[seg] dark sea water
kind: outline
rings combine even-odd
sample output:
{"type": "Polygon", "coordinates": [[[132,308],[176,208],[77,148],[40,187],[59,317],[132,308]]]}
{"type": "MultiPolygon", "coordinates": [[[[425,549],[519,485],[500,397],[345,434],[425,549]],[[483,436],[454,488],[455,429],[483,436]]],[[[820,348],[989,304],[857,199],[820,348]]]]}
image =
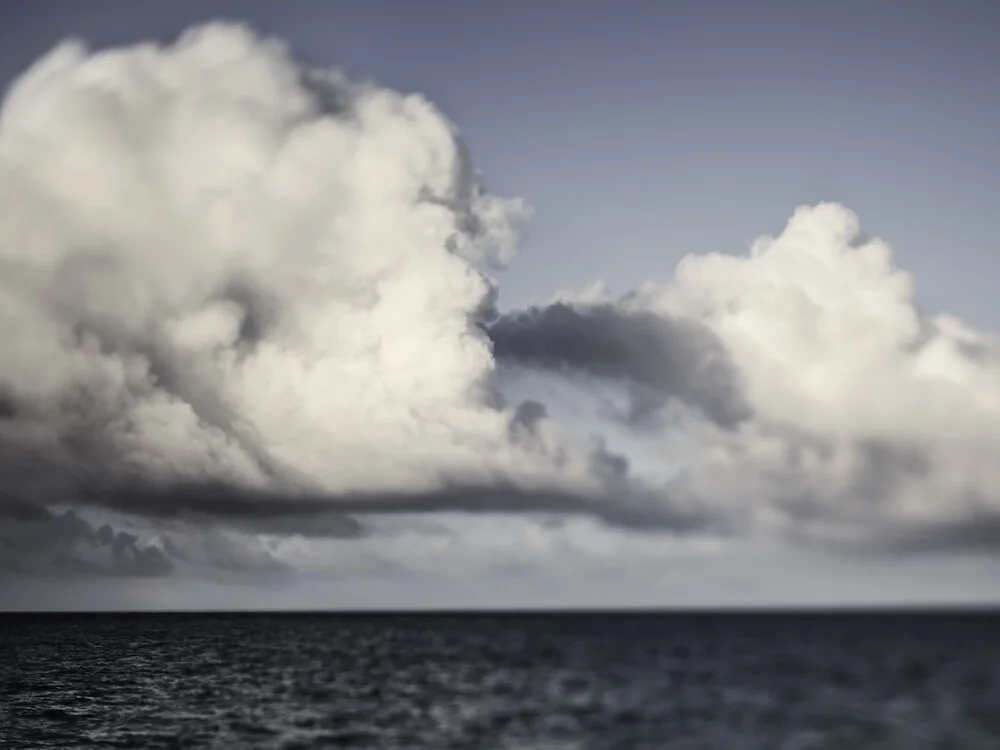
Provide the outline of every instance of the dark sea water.
{"type": "Polygon", "coordinates": [[[1000,617],[981,615],[808,616],[576,615],[148,615],[0,615],[0,748],[455,748],[515,750],[597,748],[760,750],[1000,749],[1000,617]]]}

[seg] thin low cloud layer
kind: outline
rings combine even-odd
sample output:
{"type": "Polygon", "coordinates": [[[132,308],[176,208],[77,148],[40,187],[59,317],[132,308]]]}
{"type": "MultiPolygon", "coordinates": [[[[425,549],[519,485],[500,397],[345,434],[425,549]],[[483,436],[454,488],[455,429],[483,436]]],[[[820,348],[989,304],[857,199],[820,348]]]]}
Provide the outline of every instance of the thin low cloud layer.
{"type": "MultiPolygon", "coordinates": [[[[234,560],[255,533],[364,540],[380,533],[376,518],[421,513],[583,514],[626,529],[711,537],[772,535],[839,550],[921,553],[965,549],[996,551],[1000,517],[1000,345],[951,316],[920,313],[910,277],[893,266],[888,245],[862,236],[856,215],[836,203],[799,208],[779,236],[762,238],[745,255],[688,256],[668,283],[650,283],[619,298],[593,292],[498,318],[496,271],[514,259],[529,210],[523,202],[486,193],[453,125],[425,99],[298,65],[285,48],[238,25],[216,24],[192,30],[172,45],[143,45],[93,53],[70,41],[53,50],[13,84],[0,112],[0,487],[8,570],[28,565],[24,537],[74,565],[112,571],[145,554],[162,561],[158,573],[219,567],[185,548],[195,524],[234,560]],[[572,378],[577,389],[610,382],[630,399],[618,423],[659,447],[664,464],[681,467],[670,480],[643,478],[600,437],[567,434],[540,401],[506,402],[497,373],[502,366],[572,378]],[[189,531],[141,542],[47,507],[103,508],[189,531]],[[220,542],[228,525],[242,542],[220,542]]],[[[50,566],[46,552],[32,559],[36,570],[50,566]]]]}

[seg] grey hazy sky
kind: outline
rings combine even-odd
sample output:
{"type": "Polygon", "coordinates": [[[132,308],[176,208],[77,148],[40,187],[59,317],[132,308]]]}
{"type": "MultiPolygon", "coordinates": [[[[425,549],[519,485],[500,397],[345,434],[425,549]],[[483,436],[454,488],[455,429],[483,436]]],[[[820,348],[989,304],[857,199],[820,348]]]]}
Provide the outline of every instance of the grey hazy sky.
{"type": "MultiPolygon", "coordinates": [[[[897,265],[915,274],[920,306],[956,313],[980,329],[1000,332],[1000,257],[994,219],[1000,195],[1000,5],[994,1],[846,0],[836,3],[619,0],[515,0],[503,3],[387,0],[35,0],[4,5],[0,13],[0,76],[6,83],[61,39],[76,35],[96,46],[171,39],[191,25],[217,18],[240,20],[287,41],[300,59],[349,71],[401,90],[422,92],[456,123],[491,191],[524,197],[535,209],[526,248],[502,278],[501,307],[521,308],[602,279],[619,293],[649,280],[667,281],[687,253],[743,253],[757,235],[779,232],[797,205],[836,200],[859,213],[864,231],[892,245],[897,265]]],[[[570,534],[583,547],[608,545],[603,572],[554,570],[537,580],[494,578],[495,591],[458,578],[432,582],[414,590],[406,577],[380,577],[382,557],[349,557],[361,572],[338,579],[339,603],[384,605],[393,601],[445,603],[552,603],[550,591],[562,591],[566,603],[739,603],[848,600],[997,599],[996,556],[881,563],[827,559],[790,566],[784,550],[737,549],[727,558],[679,563],[647,553],[648,541],[619,556],[622,533],[584,524],[570,534]],[[851,589],[863,574],[866,586],[851,589]]],[[[557,534],[520,520],[459,519],[449,519],[466,534],[455,550],[429,543],[420,552],[428,570],[457,569],[495,541],[497,568],[514,568],[565,543],[557,534]]],[[[90,583],[103,605],[197,606],[218,596],[208,583],[187,590],[175,581],[155,583],[147,602],[116,582],[90,583]]],[[[17,589],[22,606],[58,606],[67,592],[57,583],[46,593],[27,585],[17,589]]],[[[285,588],[276,606],[318,606],[316,585],[309,582],[299,593],[285,588]]],[[[228,588],[233,601],[273,603],[271,588],[249,597],[228,588]]],[[[613,448],[634,447],[633,464],[663,462],[659,454],[646,460],[622,433],[613,448]]]]}

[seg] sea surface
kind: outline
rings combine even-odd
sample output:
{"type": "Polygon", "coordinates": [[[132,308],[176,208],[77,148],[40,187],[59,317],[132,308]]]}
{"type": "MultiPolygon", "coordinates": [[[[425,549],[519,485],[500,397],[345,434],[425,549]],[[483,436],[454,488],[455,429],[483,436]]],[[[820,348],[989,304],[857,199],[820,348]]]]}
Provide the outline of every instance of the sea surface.
{"type": "Polygon", "coordinates": [[[57,748],[388,748],[550,749],[749,750],[1000,749],[1000,615],[834,615],[518,614],[501,615],[109,614],[105,615],[0,615],[0,746],[6,750],[57,748]]]}

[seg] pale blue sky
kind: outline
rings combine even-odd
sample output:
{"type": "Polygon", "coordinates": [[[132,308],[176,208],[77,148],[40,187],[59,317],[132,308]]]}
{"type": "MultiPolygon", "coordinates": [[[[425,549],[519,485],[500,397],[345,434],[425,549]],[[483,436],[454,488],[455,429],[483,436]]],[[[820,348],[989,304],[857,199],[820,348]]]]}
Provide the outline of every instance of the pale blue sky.
{"type": "Polygon", "coordinates": [[[100,45],[171,36],[195,22],[216,17],[240,18],[288,40],[303,58],[341,66],[399,88],[424,92],[457,122],[492,189],[525,197],[537,208],[528,246],[503,281],[502,306],[521,306],[602,277],[620,292],[640,281],[667,278],[680,257],[689,252],[742,252],[758,234],[778,231],[797,203],[839,200],[859,213],[865,230],[891,242],[900,265],[915,273],[922,304],[952,311],[989,330],[1000,329],[1000,303],[996,302],[1000,264],[994,218],[1000,195],[1000,5],[990,0],[959,0],[953,4],[921,0],[843,0],[837,3],[710,1],[685,2],[561,0],[478,3],[453,1],[225,0],[36,0],[4,7],[0,46],[0,75],[8,77],[65,35],[78,34],[100,45]]]}

